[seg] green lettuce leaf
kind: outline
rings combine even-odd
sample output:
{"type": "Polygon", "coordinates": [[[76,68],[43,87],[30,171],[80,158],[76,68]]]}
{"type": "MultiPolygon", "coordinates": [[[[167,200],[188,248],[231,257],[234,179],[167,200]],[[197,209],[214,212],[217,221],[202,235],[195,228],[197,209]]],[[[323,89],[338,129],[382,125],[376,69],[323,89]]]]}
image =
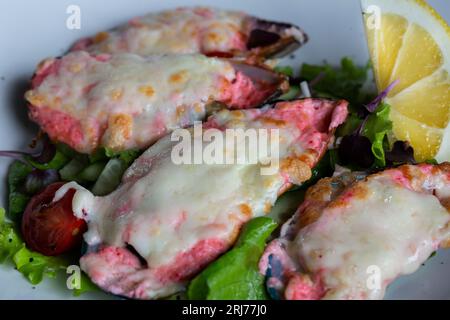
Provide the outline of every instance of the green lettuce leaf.
{"type": "Polygon", "coordinates": [[[122,176],[125,171],[137,157],[141,155],[142,150],[132,149],[120,152],[115,152],[107,148],[102,148],[103,151],[108,160],[106,164],[102,161],[102,165],[92,169],[93,173],[95,170],[95,179],[90,180],[95,182],[91,190],[96,195],[105,195],[115,190],[120,183],[122,176]]]}
{"type": "Polygon", "coordinates": [[[41,163],[34,160],[32,156],[27,156],[26,159],[32,166],[40,170],[57,169],[59,169],[63,167],[69,160],[69,158],[63,153],[56,148],[55,153],[53,157],[49,162],[45,163],[41,163]]]}
{"type": "MultiPolygon", "coordinates": [[[[6,221],[5,210],[0,207],[0,263],[4,263],[9,261],[13,262],[16,268],[31,284],[36,285],[40,283],[45,277],[54,278],[58,272],[65,272],[67,268],[71,263],[70,259],[63,257],[57,257],[45,256],[39,253],[29,250],[21,238],[13,223],[6,221]]],[[[84,274],[81,275],[81,284],[80,289],[73,290],[73,294],[77,296],[85,292],[94,290],[96,288],[84,274]]]]}
{"type": "Polygon", "coordinates": [[[94,195],[101,196],[106,195],[110,193],[116,189],[120,183],[123,174],[128,167],[128,165],[120,158],[111,158],[106,164],[102,170],[99,176],[91,190],[94,195]]]}
{"type": "Polygon", "coordinates": [[[288,92],[285,93],[278,97],[278,100],[291,100],[297,98],[301,93],[300,87],[296,85],[291,85],[288,92]]]}
{"type": "Polygon", "coordinates": [[[4,263],[4,262],[13,258],[16,253],[22,248],[22,242],[15,229],[14,229],[12,224],[7,224],[5,221],[6,217],[5,216],[5,210],[2,208],[0,208],[0,263],[4,263]]]}
{"type": "Polygon", "coordinates": [[[349,114],[345,122],[338,127],[335,133],[336,138],[337,137],[342,137],[354,133],[358,128],[362,122],[363,120],[354,113],[349,113],[349,114]]]}
{"type": "Polygon", "coordinates": [[[9,217],[14,220],[16,220],[20,217],[24,210],[30,198],[30,196],[23,191],[21,187],[24,183],[27,176],[33,170],[32,166],[23,162],[15,160],[17,161],[13,161],[9,168],[8,175],[9,201],[9,217]]]}
{"type": "Polygon", "coordinates": [[[367,119],[362,130],[362,134],[370,140],[372,144],[371,149],[375,159],[374,165],[377,167],[384,167],[386,164],[385,155],[385,151],[388,147],[387,139],[387,135],[392,129],[392,123],[389,119],[390,106],[385,103],[381,103],[377,108],[374,113],[370,114],[367,119]]]}
{"type": "Polygon", "coordinates": [[[98,161],[91,164],[86,167],[78,174],[77,179],[78,181],[83,182],[85,181],[90,182],[94,182],[98,179],[106,164],[106,162],[104,161],[98,161]]]}
{"type": "Polygon", "coordinates": [[[28,281],[34,285],[39,284],[43,280],[44,276],[51,278],[56,277],[57,271],[60,270],[65,270],[67,266],[67,262],[62,259],[56,257],[46,256],[36,252],[27,249],[23,242],[21,248],[13,255],[13,260],[18,271],[24,275],[28,280],[28,281]]]}
{"type": "Polygon", "coordinates": [[[37,284],[42,281],[44,276],[55,277],[57,269],[65,269],[65,264],[60,259],[53,257],[48,257],[35,252],[33,252],[26,248],[25,244],[20,237],[17,231],[12,223],[8,223],[5,218],[5,210],[0,207],[0,262],[4,262],[11,259],[14,263],[16,268],[20,272],[33,284],[37,284]]]}
{"type": "Polygon", "coordinates": [[[73,151],[73,156],[64,167],[60,169],[59,173],[63,181],[75,181],[92,190],[98,195],[104,195],[115,189],[120,182],[123,173],[142,152],[141,150],[133,149],[120,152],[115,152],[107,148],[100,148],[90,155],[79,154],[73,151]]]}
{"type": "Polygon", "coordinates": [[[56,149],[60,152],[68,159],[70,159],[80,154],[81,153],[79,153],[66,144],[64,143],[59,142],[57,143],[56,144],[56,149]]]}
{"type": "Polygon", "coordinates": [[[267,299],[267,295],[264,284],[264,276],[259,273],[258,268],[258,262],[262,254],[265,247],[266,240],[277,226],[273,219],[266,217],[260,217],[251,220],[244,226],[237,242],[233,248],[211,264],[203,271],[198,276],[193,279],[188,288],[187,295],[189,299],[228,300],[248,300],[267,299]]]}
{"type": "Polygon", "coordinates": [[[294,72],[292,67],[290,66],[283,66],[279,65],[281,66],[276,66],[274,69],[275,71],[285,75],[289,77],[293,77],[294,76],[294,72]]]}
{"type": "Polygon", "coordinates": [[[80,284],[80,288],[77,288],[73,289],[73,295],[77,297],[85,293],[89,292],[96,291],[100,290],[89,278],[85,273],[81,273],[80,284]]]}
{"type": "Polygon", "coordinates": [[[127,150],[119,152],[115,152],[110,149],[106,148],[104,149],[105,155],[109,158],[118,158],[123,161],[128,166],[139,156],[142,154],[142,150],[134,149],[127,150]]]}
{"type": "Polygon", "coordinates": [[[79,173],[80,174],[88,165],[89,167],[89,160],[87,156],[85,155],[77,155],[71,159],[59,172],[60,176],[63,181],[77,181],[79,173]]]}
{"type": "Polygon", "coordinates": [[[350,102],[350,104],[357,106],[368,100],[367,99],[367,94],[361,91],[362,89],[367,77],[367,73],[370,68],[370,64],[369,63],[362,67],[357,66],[350,58],[344,57],[341,61],[340,67],[336,68],[328,64],[322,65],[303,64],[300,73],[300,78],[310,82],[315,80],[315,83],[311,84],[312,90],[315,97],[327,98],[344,99],[350,102]]]}

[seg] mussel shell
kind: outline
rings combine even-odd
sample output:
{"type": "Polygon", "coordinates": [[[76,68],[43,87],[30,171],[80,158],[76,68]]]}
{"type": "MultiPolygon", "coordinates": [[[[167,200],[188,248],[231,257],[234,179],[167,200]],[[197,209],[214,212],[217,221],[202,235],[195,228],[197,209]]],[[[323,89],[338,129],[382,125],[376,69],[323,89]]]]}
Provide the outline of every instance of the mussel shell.
{"type": "Polygon", "coordinates": [[[306,33],[297,26],[292,24],[261,19],[251,18],[249,25],[249,32],[246,45],[248,50],[256,51],[256,55],[266,58],[279,58],[287,55],[291,53],[308,41],[308,37],[306,33]]]}

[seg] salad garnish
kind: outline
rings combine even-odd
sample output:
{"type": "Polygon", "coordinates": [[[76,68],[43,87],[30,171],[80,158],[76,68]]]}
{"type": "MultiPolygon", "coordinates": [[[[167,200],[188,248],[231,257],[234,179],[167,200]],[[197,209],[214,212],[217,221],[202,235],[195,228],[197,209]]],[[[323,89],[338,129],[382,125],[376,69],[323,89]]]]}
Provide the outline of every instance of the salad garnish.
{"type": "MultiPolygon", "coordinates": [[[[42,255],[27,248],[16,227],[30,198],[55,181],[76,181],[97,195],[104,195],[114,190],[120,182],[123,173],[144,150],[132,150],[116,152],[103,147],[90,155],[80,154],[63,143],[51,143],[45,135],[38,138],[38,146],[32,152],[0,151],[0,156],[8,156],[15,159],[10,167],[8,175],[9,196],[8,217],[11,221],[6,220],[4,209],[0,215],[0,263],[12,261],[18,270],[34,285],[38,284],[46,277],[55,277],[58,272],[64,272],[69,264],[76,263],[80,252],[55,257],[42,255]]],[[[390,106],[382,101],[395,84],[393,83],[377,96],[365,87],[369,65],[358,67],[348,58],[342,58],[340,67],[336,68],[328,64],[322,65],[303,64],[297,77],[293,68],[288,66],[280,66],[275,69],[288,76],[291,84],[291,90],[278,99],[287,100],[300,96],[307,87],[313,97],[345,99],[350,102],[350,114],[346,122],[337,129],[336,142],[328,151],[312,171],[312,178],[299,187],[293,187],[291,191],[303,191],[323,177],[330,176],[337,165],[354,169],[378,170],[389,166],[404,163],[415,163],[413,149],[406,142],[396,141],[391,145],[389,141],[392,125],[388,117],[390,106]]],[[[188,287],[187,299],[267,299],[268,295],[263,276],[258,273],[257,263],[268,238],[278,225],[270,218],[255,218],[247,223],[240,235],[238,243],[228,252],[211,264],[192,280],[188,287]]],[[[83,274],[80,290],[74,290],[75,295],[95,289],[95,285],[83,274]]],[[[269,292],[272,298],[276,298],[275,292],[269,292]]]]}

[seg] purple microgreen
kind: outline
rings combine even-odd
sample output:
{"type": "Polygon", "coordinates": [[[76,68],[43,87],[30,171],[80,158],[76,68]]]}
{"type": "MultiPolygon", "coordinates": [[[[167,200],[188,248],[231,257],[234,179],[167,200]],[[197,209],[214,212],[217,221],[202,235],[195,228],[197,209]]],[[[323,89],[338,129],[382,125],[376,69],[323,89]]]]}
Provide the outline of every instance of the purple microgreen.
{"type": "Polygon", "coordinates": [[[384,89],[378,96],[365,106],[368,112],[373,113],[381,102],[386,98],[389,93],[393,88],[399,81],[400,80],[395,80],[384,89]]]}
{"type": "Polygon", "coordinates": [[[32,155],[30,156],[34,159],[33,160],[41,164],[50,162],[54,157],[56,152],[56,146],[52,143],[50,141],[47,136],[46,136],[39,140],[39,141],[41,145],[39,149],[32,155]]]}
{"type": "Polygon", "coordinates": [[[413,148],[408,142],[404,141],[396,141],[393,145],[392,149],[389,151],[385,152],[385,157],[388,163],[390,164],[407,163],[413,164],[417,163],[414,157],[414,152],[413,148]]]}
{"type": "Polygon", "coordinates": [[[7,157],[20,161],[24,163],[27,163],[26,159],[25,161],[25,156],[30,156],[30,153],[26,152],[10,150],[0,150],[0,157],[7,157]]]}
{"type": "Polygon", "coordinates": [[[310,81],[309,80],[309,84],[310,88],[312,88],[317,84],[323,79],[324,79],[326,75],[327,74],[323,71],[318,74],[317,75],[317,76],[310,81]]]}
{"type": "Polygon", "coordinates": [[[27,162],[25,157],[29,157],[35,161],[41,163],[45,163],[51,160],[55,154],[56,150],[55,146],[51,143],[47,137],[44,137],[38,140],[39,147],[33,147],[33,150],[27,151],[5,150],[0,150],[0,156],[12,158],[23,162],[27,162]]]}
{"type": "Polygon", "coordinates": [[[30,194],[34,194],[38,192],[48,185],[52,183],[60,180],[59,176],[58,171],[53,169],[43,170],[34,169],[32,172],[27,175],[24,186],[26,193],[30,194]]]}
{"type": "Polygon", "coordinates": [[[368,115],[361,121],[360,125],[357,128],[354,133],[356,135],[360,135],[364,134],[362,132],[365,125],[368,119],[368,115]]]}

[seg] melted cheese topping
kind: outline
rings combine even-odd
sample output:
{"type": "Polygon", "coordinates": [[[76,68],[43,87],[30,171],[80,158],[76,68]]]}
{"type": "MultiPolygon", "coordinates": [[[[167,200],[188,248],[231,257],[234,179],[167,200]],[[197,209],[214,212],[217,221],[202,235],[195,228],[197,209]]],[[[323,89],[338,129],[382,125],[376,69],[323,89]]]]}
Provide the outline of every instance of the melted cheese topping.
{"type": "MultiPolygon", "coordinates": [[[[260,175],[261,164],[222,165],[206,164],[174,164],[171,158],[172,148],[179,142],[171,142],[169,136],[159,141],[147,151],[128,169],[123,178],[124,183],[118,190],[105,197],[93,197],[90,192],[79,189],[73,200],[73,207],[76,215],[89,221],[89,232],[84,236],[89,245],[104,243],[120,247],[130,243],[147,261],[149,268],[155,268],[171,262],[177,253],[186,251],[201,240],[213,238],[222,239],[230,243],[234,240],[238,227],[250,218],[268,213],[265,206],[274,204],[279,192],[287,182],[280,172],[273,175],[260,175]]],[[[282,144],[281,157],[285,158],[291,155],[299,155],[304,151],[302,147],[294,143],[300,132],[292,125],[283,128],[280,140],[282,144]]],[[[240,120],[237,126],[241,128],[261,127],[261,122],[249,123],[240,120]]],[[[201,141],[202,137],[192,137],[205,147],[209,144],[201,141]]],[[[58,192],[63,192],[75,184],[69,184],[58,192]]],[[[228,127],[236,127],[229,123],[228,127]]],[[[223,111],[229,114],[233,112],[223,111]]]]}
{"type": "Polygon", "coordinates": [[[245,50],[246,39],[245,30],[247,15],[241,12],[220,10],[212,8],[198,8],[181,8],[155,13],[151,13],[144,16],[132,19],[129,23],[108,32],[101,32],[92,38],[80,42],[75,45],[74,49],[81,49],[97,53],[107,53],[130,52],[143,55],[167,53],[228,52],[232,50],[245,50]]]}
{"type": "MultiPolygon", "coordinates": [[[[324,299],[381,299],[388,284],[400,275],[412,273],[437,249],[442,241],[450,237],[450,215],[446,208],[439,202],[438,198],[430,193],[417,192],[392,180],[390,176],[383,175],[360,184],[360,188],[352,188],[350,193],[339,196],[339,204],[333,203],[324,210],[318,220],[300,230],[295,238],[288,246],[291,257],[297,256],[302,264],[302,268],[313,274],[319,275],[322,285],[326,292],[324,299]],[[379,287],[373,285],[377,275],[373,276],[379,270],[379,287]]],[[[437,188],[442,193],[449,193],[450,183],[444,179],[428,179],[430,189],[437,188]]]]}
{"type": "MultiPolygon", "coordinates": [[[[44,79],[37,87],[25,93],[27,100],[38,110],[35,117],[39,120],[39,108],[55,110],[75,119],[81,126],[81,141],[64,141],[81,152],[89,153],[100,145],[116,150],[147,147],[168,131],[191,124],[196,120],[201,120],[205,115],[205,105],[213,100],[219,100],[222,94],[221,89],[225,82],[235,80],[236,74],[231,64],[223,60],[209,58],[199,55],[190,55],[176,56],[172,55],[143,57],[131,54],[121,54],[110,56],[92,56],[88,53],[79,51],[67,55],[52,63],[58,63],[58,68],[44,79]]],[[[40,120],[40,124],[52,136],[51,127],[45,128],[46,121],[40,120]]],[[[62,138],[56,136],[52,138],[58,139],[62,138]]]]}
{"type": "MultiPolygon", "coordinates": [[[[209,240],[218,241],[229,247],[237,236],[240,226],[251,218],[267,214],[277,198],[291,183],[290,168],[281,166],[271,175],[261,175],[263,155],[258,155],[259,163],[231,164],[175,164],[171,157],[172,150],[178,142],[171,141],[170,136],[166,136],[151,147],[133,163],[125,173],[120,187],[108,196],[97,198],[74,182],[66,184],[56,192],[54,201],[60,199],[69,188],[77,189],[73,199],[73,211],[76,216],[88,221],[88,231],[83,237],[92,249],[101,243],[114,247],[124,247],[129,244],[144,258],[149,269],[157,270],[176,263],[176,256],[192,249],[195,245],[209,240]]],[[[321,119],[304,117],[297,119],[283,116],[286,106],[281,109],[265,109],[237,111],[225,110],[210,118],[204,128],[275,128],[279,129],[280,163],[287,159],[302,159],[305,155],[312,154],[310,166],[315,164],[323,150],[308,151],[308,144],[303,142],[317,131],[316,125],[321,119]]],[[[329,113],[318,113],[332,124],[338,117],[337,126],[346,118],[346,104],[334,104],[328,101],[322,101],[322,107],[327,109],[329,113]]],[[[154,297],[159,295],[170,294],[176,279],[153,286],[138,297],[154,297]]],[[[81,265],[89,275],[101,274],[104,269],[115,268],[109,265],[84,263],[82,258],[81,265]]],[[[291,103],[291,109],[301,113],[303,109],[314,108],[319,100],[310,99],[291,103]]],[[[203,135],[191,135],[191,142],[205,146],[210,143],[202,141],[203,135]]],[[[334,128],[331,124],[323,138],[326,145],[330,142],[334,128]]],[[[223,144],[224,153],[243,143],[236,139],[236,143],[223,144]]],[[[99,285],[123,294],[125,289],[110,288],[106,282],[99,285]]],[[[154,275],[145,275],[142,281],[154,281],[154,275]]],[[[299,163],[311,168],[299,160],[288,162],[294,167],[299,163]]],[[[227,133],[216,129],[219,136],[227,133]]],[[[303,176],[302,182],[310,177],[311,171],[308,176],[303,176]]],[[[195,261],[199,266],[203,261],[195,261]]]]}

